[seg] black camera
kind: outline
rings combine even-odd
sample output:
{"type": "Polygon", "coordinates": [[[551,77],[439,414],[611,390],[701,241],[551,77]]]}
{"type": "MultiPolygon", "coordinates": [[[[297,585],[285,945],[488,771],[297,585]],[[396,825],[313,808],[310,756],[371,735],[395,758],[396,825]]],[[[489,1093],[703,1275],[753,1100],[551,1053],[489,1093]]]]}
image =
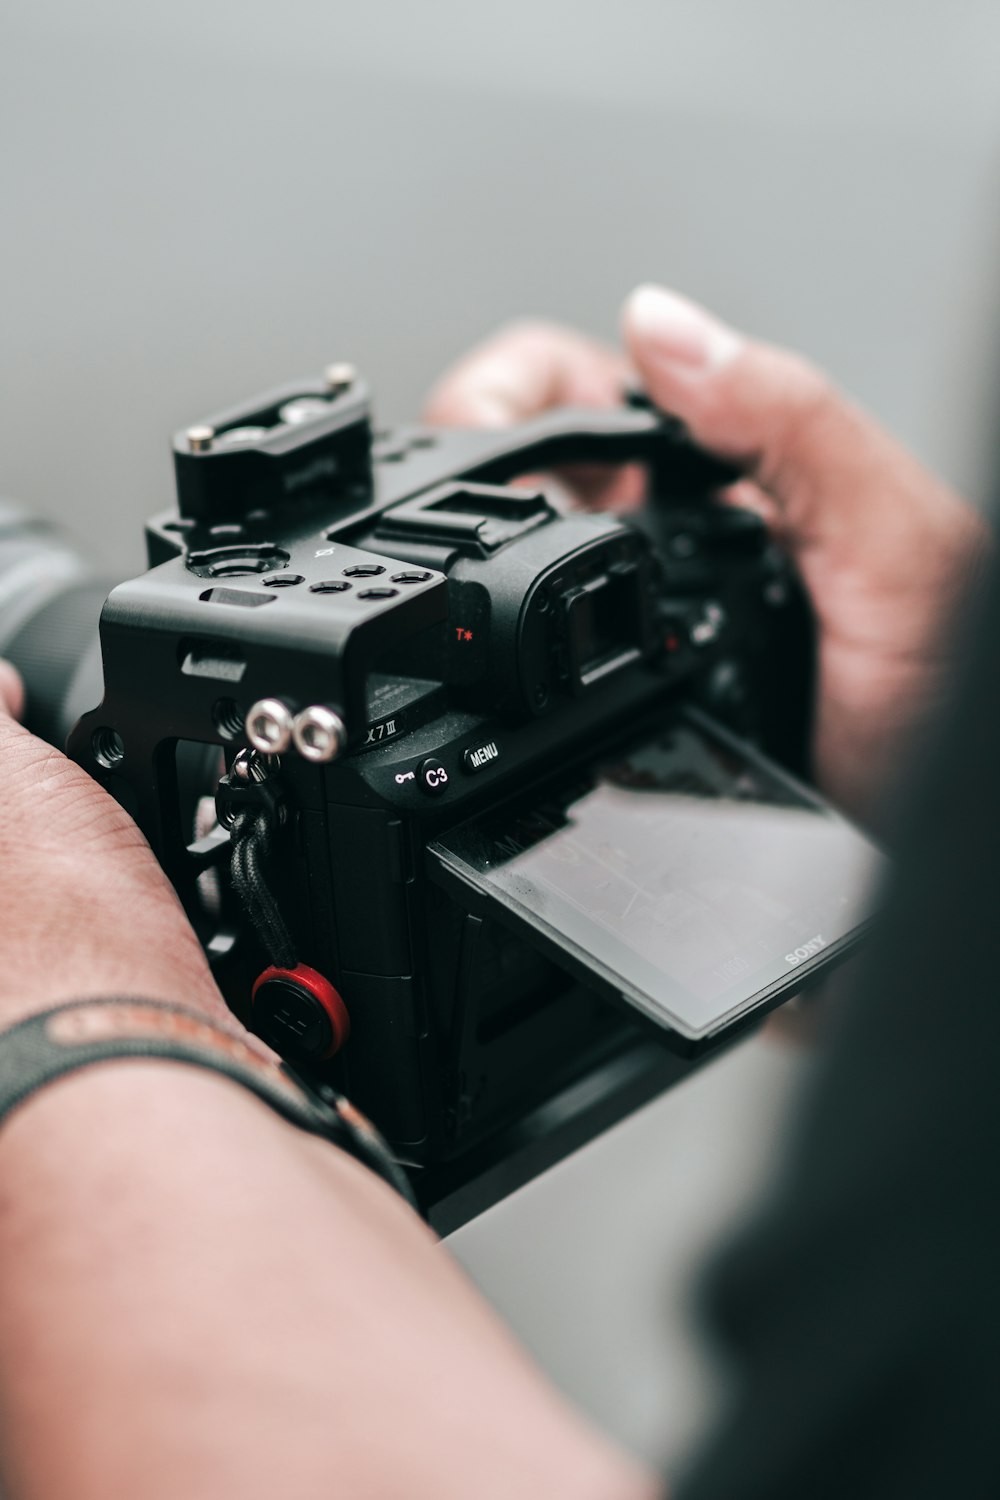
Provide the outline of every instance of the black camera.
{"type": "Polygon", "coordinates": [[[374,1120],[409,1171],[419,1200],[440,1228],[453,1226],[641,1103],[850,948],[860,929],[865,841],[776,764],[802,771],[811,704],[812,630],[802,588],[756,515],[718,498],[736,471],[691,445],[679,425],[636,396],[616,410],[556,411],[511,431],[372,430],[368,392],[352,368],[332,366],[323,381],[285,387],[176,435],[178,508],[148,523],[149,572],[106,592],[24,517],[0,514],[0,568],[35,558],[33,592],[0,589],[0,649],[23,668],[34,725],[72,754],[120,800],[141,826],[203,939],[233,1011],[300,1069],[330,1080],[374,1120]],[[629,516],[558,508],[544,476],[580,465],[641,472],[645,503],[629,516]],[[100,613],[100,654],[88,625],[100,613]]]}

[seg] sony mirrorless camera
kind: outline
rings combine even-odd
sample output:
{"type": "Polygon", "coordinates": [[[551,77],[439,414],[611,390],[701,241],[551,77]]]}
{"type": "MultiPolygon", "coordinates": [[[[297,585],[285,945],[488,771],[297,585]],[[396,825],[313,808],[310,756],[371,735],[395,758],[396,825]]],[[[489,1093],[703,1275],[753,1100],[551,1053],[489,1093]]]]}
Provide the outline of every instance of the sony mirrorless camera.
{"type": "Polygon", "coordinates": [[[333,366],[322,380],[282,388],[179,433],[174,442],[178,505],[147,524],[149,571],[106,592],[46,532],[15,512],[0,513],[0,566],[35,558],[31,593],[0,589],[0,647],[27,676],[31,721],[99,779],[137,820],[201,935],[233,1011],[301,1070],[328,1079],[374,1120],[408,1170],[423,1207],[442,1229],[459,1222],[654,1094],[706,1052],[841,956],[858,936],[867,844],[786,771],[802,771],[811,703],[812,629],[800,584],[756,515],[718,498],[736,471],[692,446],[677,423],[636,396],[615,410],[557,410],[512,430],[373,430],[368,390],[350,367],[333,366]],[[645,503],[629,515],[559,507],[545,476],[581,465],[640,473],[645,503]]]}

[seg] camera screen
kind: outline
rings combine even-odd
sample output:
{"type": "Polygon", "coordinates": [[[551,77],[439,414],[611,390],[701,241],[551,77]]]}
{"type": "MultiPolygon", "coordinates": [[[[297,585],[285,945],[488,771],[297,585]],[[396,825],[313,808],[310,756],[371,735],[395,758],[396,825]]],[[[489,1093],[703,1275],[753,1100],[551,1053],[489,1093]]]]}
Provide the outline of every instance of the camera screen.
{"type": "Polygon", "coordinates": [[[865,921],[882,861],[877,851],[856,829],[766,759],[701,716],[688,712],[668,729],[593,768],[584,779],[520,806],[502,808],[447,834],[431,850],[452,873],[501,904],[509,917],[603,978],[629,1003],[668,1029],[693,1040],[707,1037],[769,1000],[792,993],[850,945],[865,921]]]}

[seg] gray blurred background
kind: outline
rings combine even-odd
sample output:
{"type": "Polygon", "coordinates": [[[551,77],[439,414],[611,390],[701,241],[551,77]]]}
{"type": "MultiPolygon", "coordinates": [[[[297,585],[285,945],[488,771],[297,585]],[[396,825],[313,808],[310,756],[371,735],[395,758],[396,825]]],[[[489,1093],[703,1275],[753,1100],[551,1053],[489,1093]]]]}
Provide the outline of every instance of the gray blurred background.
{"type": "MultiPolygon", "coordinates": [[[[372,379],[383,419],[409,418],[441,365],[502,318],[544,313],[613,337],[619,300],[638,279],[666,279],[748,327],[809,351],[954,482],[978,495],[990,484],[1000,326],[1000,7],[992,0],[594,0],[353,0],[177,0],[154,7],[137,0],[5,0],[0,22],[0,489],[65,520],[106,567],[127,572],[141,564],[140,521],[171,497],[166,437],[176,427],[281,380],[348,357],[372,379]]],[[[462,1232],[451,1242],[471,1272],[564,1388],[634,1448],[674,1463],[703,1418],[714,1374],[690,1339],[690,1277],[720,1227],[737,1217],[781,1137],[784,1101],[803,1068],[802,1053],[761,1038],[745,1045],[462,1232]]]]}

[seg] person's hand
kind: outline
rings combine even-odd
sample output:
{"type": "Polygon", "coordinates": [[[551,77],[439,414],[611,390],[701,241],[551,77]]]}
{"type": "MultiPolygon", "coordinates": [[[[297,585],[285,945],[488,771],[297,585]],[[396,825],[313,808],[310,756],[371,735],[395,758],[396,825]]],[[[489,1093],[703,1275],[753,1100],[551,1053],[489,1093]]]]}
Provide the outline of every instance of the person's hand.
{"type": "MultiPolygon", "coordinates": [[[[819,624],[819,678],[814,765],[819,782],[844,808],[878,823],[879,799],[914,731],[923,723],[949,676],[952,615],[988,545],[988,529],[975,510],[929,473],[810,365],[791,353],[747,339],[686,299],[651,285],[633,292],[624,309],[623,333],[631,364],[657,406],[683,419],[697,442],[742,466],[750,477],[731,491],[731,500],[759,509],[798,563],[819,624]]],[[[619,401],[626,365],[622,357],[564,328],[523,323],[493,337],[448,373],[430,398],[426,420],[443,425],[495,426],[514,423],[557,405],[606,405],[619,401]]]]}
{"type": "Polygon", "coordinates": [[[220,1021],[228,1015],[199,944],[170,885],[134,822],[83,770],[14,722],[23,702],[22,684],[14,669],[0,661],[0,1027],[66,999],[126,995],[205,1007],[220,1021]]]}

